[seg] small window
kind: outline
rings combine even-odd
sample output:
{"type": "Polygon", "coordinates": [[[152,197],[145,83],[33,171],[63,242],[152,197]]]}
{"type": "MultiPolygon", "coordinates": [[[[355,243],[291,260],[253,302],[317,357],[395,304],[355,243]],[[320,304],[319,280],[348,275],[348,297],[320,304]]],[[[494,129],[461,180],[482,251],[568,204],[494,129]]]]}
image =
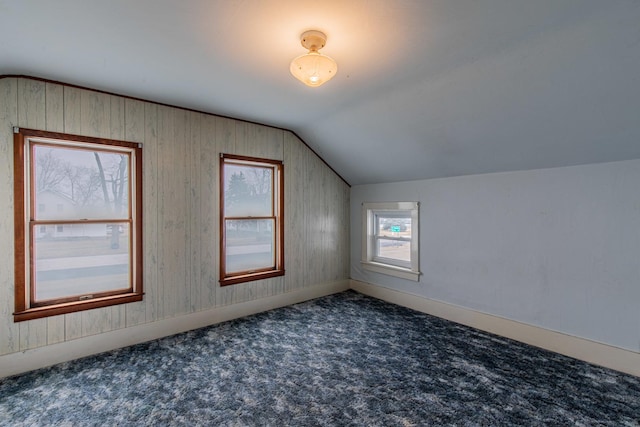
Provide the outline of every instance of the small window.
{"type": "Polygon", "coordinates": [[[419,214],[418,210],[419,202],[384,202],[382,203],[363,203],[363,216],[362,267],[368,270],[415,281],[419,280],[418,222],[419,214]]]}
{"type": "Polygon", "coordinates": [[[14,321],[20,321],[142,300],[142,214],[141,210],[142,184],[142,153],[139,144],[135,143],[16,128],[14,143],[15,177],[15,217],[16,221],[15,258],[16,276],[14,321]],[[108,228],[123,230],[118,233],[107,233],[108,228]],[[50,210],[43,209],[47,205],[56,207],[50,210]]]}
{"type": "Polygon", "coordinates": [[[283,191],[284,187],[283,176],[283,165],[280,161],[221,154],[221,223],[220,282],[223,286],[255,280],[284,275],[284,264],[283,191]]]}

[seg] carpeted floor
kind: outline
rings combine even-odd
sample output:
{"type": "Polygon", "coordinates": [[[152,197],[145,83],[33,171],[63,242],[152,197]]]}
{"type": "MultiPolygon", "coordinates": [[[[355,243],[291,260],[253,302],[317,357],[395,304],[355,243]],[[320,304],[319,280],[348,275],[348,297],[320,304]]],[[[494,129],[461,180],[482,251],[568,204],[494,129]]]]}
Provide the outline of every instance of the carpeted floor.
{"type": "Polygon", "coordinates": [[[91,425],[324,426],[527,425],[640,426],[640,379],[571,359],[439,319],[348,291],[316,300],[122,349],[0,380],[0,424],[13,426],[52,425],[87,426],[91,425]]]}

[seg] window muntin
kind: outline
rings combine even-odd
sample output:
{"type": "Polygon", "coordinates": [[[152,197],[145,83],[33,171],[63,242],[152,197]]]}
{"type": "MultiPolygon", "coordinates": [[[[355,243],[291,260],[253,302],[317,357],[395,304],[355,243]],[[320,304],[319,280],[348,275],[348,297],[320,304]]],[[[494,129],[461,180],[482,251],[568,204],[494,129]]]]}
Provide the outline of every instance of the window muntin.
{"type": "Polygon", "coordinates": [[[23,129],[18,129],[15,138],[16,250],[16,291],[14,320],[19,321],[116,304],[142,300],[142,271],[141,232],[142,228],[141,147],[134,143],[23,129]]]}
{"type": "Polygon", "coordinates": [[[417,281],[419,277],[418,234],[418,202],[382,202],[380,203],[363,203],[363,221],[362,264],[363,268],[380,273],[386,274],[417,281]]]}
{"type": "Polygon", "coordinates": [[[284,274],[283,243],[283,167],[280,161],[222,154],[221,159],[221,241],[220,284],[226,285],[282,275],[284,274]]]}

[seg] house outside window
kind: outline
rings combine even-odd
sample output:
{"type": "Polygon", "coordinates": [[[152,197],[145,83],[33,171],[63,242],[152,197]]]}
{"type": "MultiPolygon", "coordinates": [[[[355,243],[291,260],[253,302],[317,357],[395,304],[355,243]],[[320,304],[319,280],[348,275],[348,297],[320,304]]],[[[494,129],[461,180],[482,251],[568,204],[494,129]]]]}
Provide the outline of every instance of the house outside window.
{"type": "Polygon", "coordinates": [[[364,269],[405,279],[418,281],[420,273],[419,268],[419,202],[377,202],[375,203],[363,203],[362,212],[362,255],[361,264],[364,269]]]}
{"type": "Polygon", "coordinates": [[[281,161],[225,154],[221,154],[220,169],[221,173],[220,254],[220,282],[222,286],[284,275],[284,233],[283,166],[281,161]]]}
{"type": "Polygon", "coordinates": [[[14,138],[15,188],[16,257],[15,262],[16,276],[14,321],[20,321],[142,300],[142,150],[140,144],[127,142],[26,129],[16,129],[14,138]],[[106,234],[107,227],[122,229],[122,233],[106,234]]]}

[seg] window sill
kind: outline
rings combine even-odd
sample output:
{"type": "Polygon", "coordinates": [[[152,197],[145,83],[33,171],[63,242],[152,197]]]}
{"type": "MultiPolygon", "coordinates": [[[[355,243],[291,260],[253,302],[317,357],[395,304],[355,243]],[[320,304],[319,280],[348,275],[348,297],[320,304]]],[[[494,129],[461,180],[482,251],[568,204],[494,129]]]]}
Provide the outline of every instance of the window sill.
{"type": "Polygon", "coordinates": [[[233,276],[228,277],[219,281],[220,286],[225,286],[242,283],[258,280],[281,276],[285,275],[285,270],[270,270],[265,272],[259,272],[241,275],[233,276]]]}
{"type": "Polygon", "coordinates": [[[404,279],[418,282],[419,280],[420,272],[411,270],[406,268],[398,267],[380,263],[373,262],[369,262],[361,261],[361,264],[364,269],[378,273],[392,276],[404,279]]]}
{"type": "Polygon", "coordinates": [[[14,313],[14,322],[18,322],[75,312],[133,302],[143,301],[143,294],[139,293],[129,293],[83,301],[77,302],[66,303],[28,309],[14,313]]]}

